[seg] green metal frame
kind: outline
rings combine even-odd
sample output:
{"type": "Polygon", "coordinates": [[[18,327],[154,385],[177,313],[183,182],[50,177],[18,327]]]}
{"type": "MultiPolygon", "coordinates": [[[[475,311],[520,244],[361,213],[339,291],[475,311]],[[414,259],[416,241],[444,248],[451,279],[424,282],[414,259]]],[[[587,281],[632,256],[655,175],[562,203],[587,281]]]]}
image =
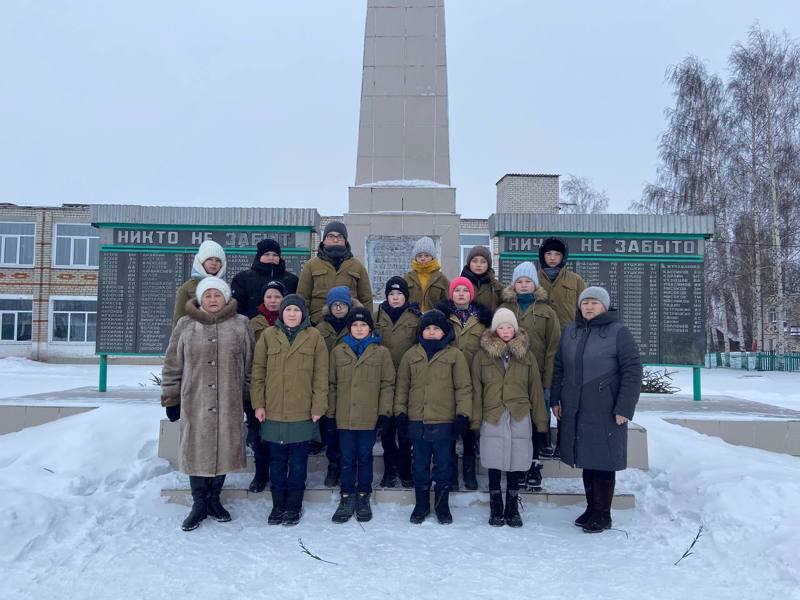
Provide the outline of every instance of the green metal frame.
{"type": "Polygon", "coordinates": [[[99,228],[119,228],[147,230],[161,228],[175,230],[200,230],[204,231],[225,230],[248,231],[272,231],[279,232],[308,231],[313,232],[314,228],[307,226],[255,226],[225,225],[194,225],[148,224],[126,223],[93,223],[92,226],[99,228]]]}
{"type": "MultiPolygon", "coordinates": [[[[193,254],[197,253],[197,247],[155,246],[117,245],[102,245],[99,251],[106,252],[145,253],[165,253],[193,254]]],[[[304,255],[312,253],[310,248],[285,248],[280,251],[286,255],[304,255]]],[[[231,248],[225,249],[226,254],[252,254],[256,248],[252,248],[231,248]]]]}

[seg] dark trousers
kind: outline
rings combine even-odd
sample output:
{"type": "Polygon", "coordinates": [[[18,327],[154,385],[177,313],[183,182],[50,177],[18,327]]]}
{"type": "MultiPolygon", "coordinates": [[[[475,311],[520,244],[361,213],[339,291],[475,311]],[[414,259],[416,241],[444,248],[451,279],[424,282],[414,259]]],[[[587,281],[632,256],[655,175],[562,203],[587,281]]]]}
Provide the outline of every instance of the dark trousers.
{"type": "MultiPolygon", "coordinates": [[[[470,429],[462,435],[463,452],[462,456],[467,457],[472,457],[476,456],[476,446],[477,448],[476,432],[470,429]]],[[[451,455],[454,457],[456,456],[456,444],[458,437],[457,435],[453,438],[451,455]]]]}
{"type": "Polygon", "coordinates": [[[261,440],[260,436],[255,443],[253,448],[254,454],[255,470],[256,476],[266,477],[270,467],[270,454],[269,443],[261,440]]]}
{"type": "Polygon", "coordinates": [[[320,419],[320,430],[322,439],[322,443],[326,446],[326,454],[329,464],[340,465],[341,455],[339,438],[336,427],[336,420],[323,416],[320,419]]]}
{"type": "MultiPolygon", "coordinates": [[[[489,491],[501,491],[501,478],[503,471],[496,469],[488,469],[489,483],[489,491]]],[[[519,491],[519,482],[524,473],[516,472],[506,472],[507,491],[519,491]]]]}
{"type": "Polygon", "coordinates": [[[432,479],[440,490],[449,489],[453,466],[451,447],[453,442],[454,428],[452,423],[426,425],[419,421],[409,421],[409,436],[412,442],[413,450],[413,479],[415,487],[421,489],[430,489],[432,479]],[[431,459],[433,463],[433,469],[431,474],[431,459]]]}
{"type": "Polygon", "coordinates": [[[401,436],[398,431],[395,417],[391,417],[388,426],[381,436],[381,441],[384,453],[384,467],[386,473],[397,473],[403,479],[411,479],[411,441],[406,437],[401,436]]]}
{"type": "Polygon", "coordinates": [[[307,476],[308,450],[308,441],[284,444],[269,442],[270,450],[270,482],[272,491],[304,490],[307,476]]]}
{"type": "Polygon", "coordinates": [[[250,404],[249,397],[243,403],[247,426],[247,445],[252,448],[254,455],[255,469],[256,475],[266,478],[269,468],[270,463],[268,442],[262,440],[260,434],[261,424],[255,417],[255,413],[250,404]]]}
{"type": "Polygon", "coordinates": [[[584,469],[583,473],[596,480],[605,481],[615,482],[615,471],[611,471],[591,469],[584,469]]]}
{"type": "Polygon", "coordinates": [[[368,493],[372,492],[373,474],[373,449],[376,439],[376,430],[352,430],[338,429],[339,441],[341,452],[341,493],[368,493]]]}
{"type": "Polygon", "coordinates": [[[533,460],[538,460],[540,455],[540,451],[548,445],[549,432],[538,432],[534,425],[532,432],[533,456],[533,460]]]}

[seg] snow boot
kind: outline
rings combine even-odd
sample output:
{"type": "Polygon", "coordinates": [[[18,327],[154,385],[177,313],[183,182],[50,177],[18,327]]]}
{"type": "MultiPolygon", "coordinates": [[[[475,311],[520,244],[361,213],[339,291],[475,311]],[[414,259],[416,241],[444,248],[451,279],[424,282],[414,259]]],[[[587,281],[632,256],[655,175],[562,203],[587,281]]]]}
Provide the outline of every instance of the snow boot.
{"type": "Polygon", "coordinates": [[[399,473],[400,484],[403,488],[408,489],[413,488],[414,486],[413,478],[410,471],[406,473],[401,470],[399,473]]]}
{"type": "Polygon", "coordinates": [[[325,487],[336,487],[339,485],[340,475],[340,466],[338,463],[330,462],[328,465],[324,483],[325,487]]]}
{"type": "Polygon", "coordinates": [[[356,498],[355,494],[348,494],[342,493],[340,499],[339,504],[332,518],[333,523],[345,523],[352,517],[356,509],[356,498]]]}
{"type": "Polygon", "coordinates": [[[358,492],[356,500],[356,519],[360,522],[367,522],[371,520],[373,515],[372,514],[370,500],[370,493],[358,492]]]}
{"type": "Polygon", "coordinates": [[[504,510],[502,492],[499,490],[490,490],[490,514],[489,525],[496,527],[502,526],[505,524],[504,515],[504,510]]]}
{"type": "Polygon", "coordinates": [[[286,510],[286,491],[284,490],[277,491],[273,489],[272,494],[273,507],[268,517],[268,525],[282,525],[286,510]]]}
{"type": "Polygon", "coordinates": [[[458,455],[454,455],[452,458],[452,463],[453,467],[451,475],[450,489],[457,491],[459,488],[459,473],[458,468],[459,464],[458,455]]]}
{"type": "Polygon", "coordinates": [[[450,524],[454,521],[449,506],[449,489],[439,489],[438,486],[435,492],[435,500],[434,507],[438,522],[441,524],[450,524]]]}
{"type": "Polygon", "coordinates": [[[585,470],[583,470],[582,476],[587,504],[586,510],[581,515],[575,519],[574,524],[577,526],[582,527],[588,523],[591,515],[593,503],[593,476],[585,470]]]}
{"type": "Polygon", "coordinates": [[[430,513],[430,490],[426,488],[415,488],[415,506],[410,517],[410,522],[414,524],[422,524],[430,513]]]}
{"type": "Polygon", "coordinates": [[[538,460],[534,460],[525,476],[525,486],[528,491],[540,491],[542,488],[542,465],[538,460]]]}
{"type": "Polygon", "coordinates": [[[462,456],[462,472],[465,490],[474,491],[478,489],[478,484],[476,474],[476,456],[462,456]]]}
{"type": "Polygon", "coordinates": [[[193,502],[190,512],[183,522],[181,527],[183,531],[191,531],[198,528],[201,521],[207,517],[208,513],[208,478],[195,476],[189,477],[191,491],[193,502]]]}
{"type": "Polygon", "coordinates": [[[286,502],[286,511],[284,515],[283,522],[283,526],[293,526],[298,524],[302,515],[302,503],[304,494],[304,490],[288,490],[286,502]]]}
{"type": "Polygon", "coordinates": [[[583,527],[584,533],[598,533],[611,528],[612,522],[610,510],[614,495],[615,481],[599,479],[595,477],[593,483],[593,497],[592,510],[589,518],[587,522],[583,527]]]}
{"type": "Polygon", "coordinates": [[[511,527],[522,527],[523,523],[518,508],[518,503],[521,504],[521,500],[517,490],[508,490],[506,493],[506,501],[504,515],[505,523],[511,527]]]}
{"type": "Polygon", "coordinates": [[[225,509],[221,503],[220,496],[225,480],[225,475],[218,475],[210,479],[208,505],[207,511],[209,516],[220,522],[227,522],[231,521],[231,514],[225,509]]]}
{"type": "Polygon", "coordinates": [[[393,488],[397,486],[398,480],[397,473],[391,469],[387,469],[384,474],[380,482],[380,487],[389,488],[393,488]]]}
{"type": "Polygon", "coordinates": [[[257,473],[256,473],[253,478],[248,487],[248,491],[252,493],[260,493],[264,491],[269,480],[268,475],[264,477],[257,473]]]}

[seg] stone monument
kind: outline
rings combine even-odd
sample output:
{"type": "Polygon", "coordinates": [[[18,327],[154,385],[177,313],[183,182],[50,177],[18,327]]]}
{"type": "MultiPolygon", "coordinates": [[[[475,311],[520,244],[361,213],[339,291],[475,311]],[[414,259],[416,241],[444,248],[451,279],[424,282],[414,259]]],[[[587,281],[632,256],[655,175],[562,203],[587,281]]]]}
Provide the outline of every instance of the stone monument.
{"type": "Polygon", "coordinates": [[[431,236],[439,248],[443,272],[452,279],[461,269],[459,241],[460,216],[455,209],[455,189],[450,180],[447,78],[443,0],[368,0],[365,36],[357,161],[355,186],[349,188],[348,212],[344,216],[353,252],[367,265],[377,300],[382,300],[384,283],[389,277],[409,271],[413,244],[421,236],[431,236]]]}

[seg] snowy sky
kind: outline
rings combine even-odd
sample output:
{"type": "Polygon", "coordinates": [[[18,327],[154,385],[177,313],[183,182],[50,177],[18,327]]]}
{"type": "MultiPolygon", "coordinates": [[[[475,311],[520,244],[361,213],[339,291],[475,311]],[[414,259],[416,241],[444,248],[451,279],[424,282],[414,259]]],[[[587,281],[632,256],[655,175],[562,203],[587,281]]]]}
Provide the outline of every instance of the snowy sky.
{"type": "MultiPolygon", "coordinates": [[[[366,0],[238,0],[232,3],[203,0],[76,0],[72,2],[5,0],[0,4],[0,202],[57,205],[63,202],[317,207],[323,215],[345,212],[348,186],[354,182],[363,39],[366,0]]],[[[710,69],[724,74],[729,49],[757,19],[766,28],[800,37],[800,1],[706,1],[543,2],[535,0],[446,0],[452,178],[462,216],[485,217],[494,209],[495,183],[506,172],[550,172],[586,175],[611,195],[611,212],[623,212],[655,173],[657,141],[671,97],[664,81],[665,70],[692,52],[705,59],[710,69]]]]}

